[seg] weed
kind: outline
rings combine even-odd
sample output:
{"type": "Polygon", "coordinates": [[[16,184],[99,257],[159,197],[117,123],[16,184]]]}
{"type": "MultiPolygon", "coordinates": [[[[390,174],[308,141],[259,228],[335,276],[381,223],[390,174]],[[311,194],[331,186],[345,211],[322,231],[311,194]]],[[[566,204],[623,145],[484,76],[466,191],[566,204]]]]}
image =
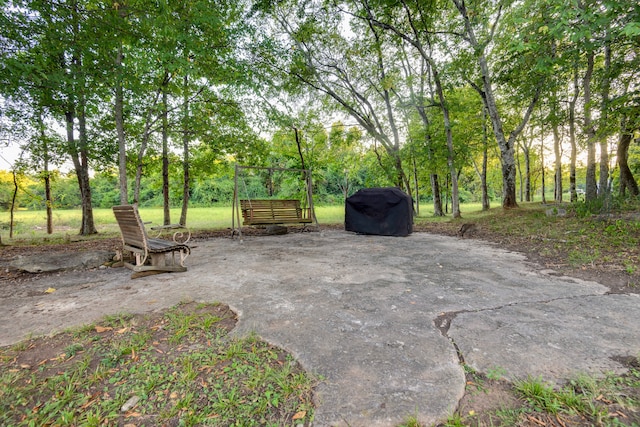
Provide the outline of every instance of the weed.
{"type": "Polygon", "coordinates": [[[105,327],[118,328],[126,327],[128,325],[128,321],[134,316],[127,314],[122,313],[114,315],[109,315],[105,316],[102,322],[101,322],[105,327]]]}
{"type": "Polygon", "coordinates": [[[447,419],[443,425],[443,427],[465,427],[466,425],[463,420],[462,416],[456,413],[447,418],[447,419]]]}
{"type": "Polygon", "coordinates": [[[625,272],[630,275],[632,275],[637,271],[637,267],[635,263],[636,262],[626,260],[624,263],[625,272]]]}
{"type": "Polygon", "coordinates": [[[504,368],[498,367],[494,367],[487,370],[487,378],[491,380],[498,380],[502,379],[507,372],[504,368]]]}
{"type": "Polygon", "coordinates": [[[597,249],[589,248],[583,247],[585,248],[577,248],[569,252],[568,256],[568,260],[571,265],[575,266],[579,266],[583,265],[592,264],[600,258],[600,253],[597,249]]]}
{"type": "Polygon", "coordinates": [[[422,425],[418,420],[416,416],[410,416],[401,424],[397,427],[423,427],[423,423],[422,425]]]}
{"type": "Polygon", "coordinates": [[[540,378],[535,378],[529,377],[525,380],[520,380],[515,382],[515,388],[535,410],[556,414],[562,409],[562,400],[560,395],[554,391],[553,387],[545,382],[540,378]]]}
{"type": "Polygon", "coordinates": [[[67,358],[69,358],[84,350],[84,346],[80,343],[73,343],[66,347],[64,351],[66,359],[67,358]]]}

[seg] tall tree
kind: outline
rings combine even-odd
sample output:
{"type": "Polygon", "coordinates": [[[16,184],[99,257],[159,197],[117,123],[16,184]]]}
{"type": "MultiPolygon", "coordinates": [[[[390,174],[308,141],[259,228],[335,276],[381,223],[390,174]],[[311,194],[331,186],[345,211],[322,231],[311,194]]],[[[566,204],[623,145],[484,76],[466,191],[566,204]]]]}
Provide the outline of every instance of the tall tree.
{"type": "MultiPolygon", "coordinates": [[[[436,61],[430,47],[432,43],[430,33],[434,30],[424,24],[432,20],[422,15],[422,9],[417,7],[417,16],[407,3],[402,2],[404,18],[408,24],[408,29],[402,26],[403,19],[398,23],[392,21],[395,13],[388,13],[386,8],[381,8],[383,15],[379,16],[368,0],[356,2],[363,11],[360,19],[366,19],[370,26],[379,27],[390,32],[416,49],[422,59],[429,66],[425,69],[431,74],[438,106],[442,113],[447,151],[447,163],[452,184],[452,213],[454,218],[461,217],[459,201],[457,174],[455,166],[455,156],[449,107],[446,99],[439,65],[436,61]]],[[[421,107],[418,103],[416,107],[420,111],[421,107]]],[[[426,116],[422,114],[423,123],[426,116]]]]}
{"type": "Polygon", "coordinates": [[[392,165],[390,180],[397,186],[410,190],[409,180],[402,167],[400,128],[401,122],[394,104],[393,91],[397,82],[398,70],[391,54],[393,47],[381,31],[365,22],[352,21],[352,36],[347,36],[343,30],[343,23],[334,11],[329,11],[310,3],[269,5],[262,11],[274,20],[278,30],[286,34],[294,48],[281,49],[279,57],[271,55],[262,56],[270,61],[269,67],[277,74],[286,70],[289,76],[288,87],[307,88],[330,99],[335,109],[352,117],[376,143],[383,147],[392,165]],[[278,59],[287,59],[289,63],[281,63],[278,59]]]}

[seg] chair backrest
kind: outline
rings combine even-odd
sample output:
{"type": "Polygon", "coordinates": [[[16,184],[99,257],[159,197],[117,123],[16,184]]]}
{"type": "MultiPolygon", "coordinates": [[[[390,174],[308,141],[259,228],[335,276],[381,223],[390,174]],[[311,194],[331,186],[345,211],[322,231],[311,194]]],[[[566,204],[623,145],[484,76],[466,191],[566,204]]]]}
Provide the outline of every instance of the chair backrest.
{"type": "Polygon", "coordinates": [[[121,231],[123,242],[124,244],[140,248],[147,248],[147,237],[144,225],[135,206],[133,205],[121,205],[119,206],[113,206],[113,211],[121,231]]]}

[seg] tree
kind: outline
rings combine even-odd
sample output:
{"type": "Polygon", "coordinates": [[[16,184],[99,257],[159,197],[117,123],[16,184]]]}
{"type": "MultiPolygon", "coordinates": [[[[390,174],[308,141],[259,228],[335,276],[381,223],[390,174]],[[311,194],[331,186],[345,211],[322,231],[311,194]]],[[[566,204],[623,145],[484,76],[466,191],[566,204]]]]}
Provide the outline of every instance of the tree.
{"type": "MultiPolygon", "coordinates": [[[[522,119],[507,136],[504,130],[503,119],[494,87],[495,81],[488,55],[488,51],[494,44],[497,29],[503,29],[502,37],[507,39],[513,34],[509,31],[510,25],[501,25],[501,19],[511,11],[515,12],[513,25],[522,25],[525,21],[518,16],[519,11],[536,11],[539,17],[546,17],[544,10],[528,8],[529,4],[524,4],[519,10],[517,4],[507,6],[502,3],[480,2],[470,11],[467,3],[461,0],[452,0],[460,20],[459,39],[463,40],[469,47],[477,63],[481,85],[475,86],[482,97],[488,112],[501,155],[503,182],[503,208],[517,208],[516,193],[516,172],[514,152],[514,143],[527,124],[538,101],[545,79],[538,62],[524,70],[534,84],[531,88],[528,103],[522,115],[522,119]]],[[[546,54],[541,45],[537,45],[535,51],[531,45],[535,44],[535,35],[539,34],[538,29],[526,31],[521,26],[518,33],[521,39],[511,40],[516,44],[511,51],[519,51],[519,56],[542,56],[546,54]],[[525,39],[533,35],[533,39],[525,39]],[[524,39],[526,43],[519,43],[524,39]]],[[[530,20],[535,25],[539,23],[537,19],[530,20]]],[[[503,50],[509,46],[500,45],[503,50]]]]}
{"type": "MultiPolygon", "coordinates": [[[[367,0],[357,3],[363,11],[360,18],[365,19],[373,26],[379,27],[390,32],[415,49],[419,54],[424,66],[420,67],[423,72],[419,74],[419,92],[420,96],[416,96],[415,92],[412,88],[409,89],[413,103],[421,118],[425,129],[429,129],[429,118],[425,111],[423,82],[425,77],[425,72],[430,76],[429,81],[433,83],[432,94],[435,93],[435,99],[431,102],[441,108],[447,151],[447,163],[452,183],[452,211],[454,219],[460,216],[458,188],[453,141],[449,108],[444,92],[440,71],[440,67],[435,60],[431,49],[432,43],[430,36],[431,28],[425,26],[426,21],[431,23],[431,19],[425,19],[421,14],[421,9],[418,9],[418,17],[414,16],[414,11],[403,1],[403,12],[409,27],[404,29],[401,22],[397,23],[392,21],[394,13],[386,14],[387,9],[381,8],[384,15],[379,17],[367,0]]],[[[441,205],[439,205],[439,186],[437,180],[437,175],[431,175],[432,190],[434,197],[434,211],[436,215],[441,214],[441,205]]],[[[411,62],[403,49],[405,64],[405,71],[407,78],[411,78],[411,62]]],[[[424,135],[431,140],[428,132],[424,135]]],[[[408,85],[411,87],[411,79],[408,85]]]]}
{"type": "Polygon", "coordinates": [[[293,45],[294,49],[282,49],[278,58],[272,55],[265,55],[270,61],[271,70],[276,73],[286,72],[288,77],[287,87],[291,90],[309,89],[325,96],[333,102],[334,108],[352,117],[385,152],[391,160],[393,175],[389,177],[395,185],[407,189],[410,193],[410,183],[403,169],[400,153],[401,143],[398,114],[395,108],[393,97],[394,86],[397,82],[398,69],[392,60],[391,46],[382,31],[364,22],[352,21],[353,37],[347,37],[341,30],[341,22],[337,14],[305,2],[299,5],[269,5],[263,11],[288,37],[288,42],[293,45]],[[277,60],[285,58],[289,62],[283,63],[277,60]]]}

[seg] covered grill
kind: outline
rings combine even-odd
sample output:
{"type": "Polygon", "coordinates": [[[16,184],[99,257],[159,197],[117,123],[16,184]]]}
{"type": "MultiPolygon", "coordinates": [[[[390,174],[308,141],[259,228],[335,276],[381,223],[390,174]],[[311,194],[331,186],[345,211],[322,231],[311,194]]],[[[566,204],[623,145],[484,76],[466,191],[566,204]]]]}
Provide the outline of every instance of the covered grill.
{"type": "Polygon", "coordinates": [[[363,234],[369,234],[389,236],[407,236],[412,232],[413,220],[413,209],[411,197],[397,188],[390,187],[386,188],[377,188],[361,189],[345,201],[345,230],[363,234]]]}

